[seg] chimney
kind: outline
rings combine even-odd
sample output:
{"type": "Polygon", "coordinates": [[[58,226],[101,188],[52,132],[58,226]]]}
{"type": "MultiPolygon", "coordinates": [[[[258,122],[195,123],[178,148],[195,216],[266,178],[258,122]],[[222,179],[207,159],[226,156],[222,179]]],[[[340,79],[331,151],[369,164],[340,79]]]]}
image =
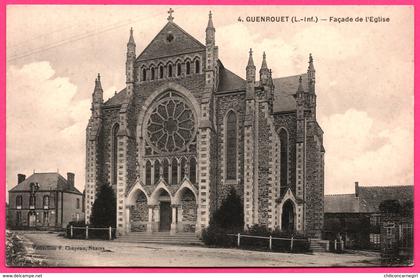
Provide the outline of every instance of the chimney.
{"type": "Polygon", "coordinates": [[[68,172],[67,175],[67,181],[70,186],[70,187],[74,187],[74,183],[75,175],[74,173],[68,172]]]}
{"type": "Polygon", "coordinates": [[[25,180],[26,179],[26,175],[22,174],[18,174],[17,176],[18,180],[17,184],[19,184],[25,180]]]}
{"type": "Polygon", "coordinates": [[[359,197],[359,182],[356,181],[355,184],[355,197],[359,197]]]}

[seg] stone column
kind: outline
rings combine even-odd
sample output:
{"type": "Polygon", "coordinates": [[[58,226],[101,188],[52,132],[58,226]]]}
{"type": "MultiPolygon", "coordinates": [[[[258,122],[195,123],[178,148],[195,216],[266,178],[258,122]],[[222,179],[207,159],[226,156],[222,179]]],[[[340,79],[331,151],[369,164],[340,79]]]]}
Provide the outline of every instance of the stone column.
{"type": "Polygon", "coordinates": [[[153,215],[154,205],[149,205],[148,208],[148,216],[147,231],[148,233],[152,233],[153,231],[152,222],[153,224],[153,215]]]}
{"type": "Polygon", "coordinates": [[[176,233],[177,231],[177,220],[176,222],[177,214],[177,209],[178,205],[171,205],[172,209],[172,221],[170,230],[170,234],[172,235],[176,233]]]}

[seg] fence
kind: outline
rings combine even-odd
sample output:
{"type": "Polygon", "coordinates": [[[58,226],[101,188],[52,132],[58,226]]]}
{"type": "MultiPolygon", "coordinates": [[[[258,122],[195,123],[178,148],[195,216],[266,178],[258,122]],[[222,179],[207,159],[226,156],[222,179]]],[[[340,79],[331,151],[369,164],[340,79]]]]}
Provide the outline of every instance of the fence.
{"type": "Polygon", "coordinates": [[[236,236],[237,238],[237,247],[240,247],[241,243],[241,238],[249,238],[264,239],[268,240],[268,246],[269,250],[272,250],[273,248],[273,240],[277,240],[290,241],[290,252],[293,252],[294,244],[294,242],[299,241],[304,241],[310,244],[310,239],[298,239],[293,237],[293,236],[290,238],[282,238],[269,236],[269,237],[260,236],[256,236],[248,235],[238,233],[236,234],[226,234],[229,236],[236,236]]]}
{"type": "Polygon", "coordinates": [[[85,238],[88,239],[89,239],[89,230],[101,230],[108,231],[108,239],[111,240],[112,238],[112,231],[116,229],[110,226],[107,228],[98,228],[86,226],[84,227],[80,227],[71,225],[70,228],[70,238],[73,238],[74,232],[74,230],[85,230],[85,238]]]}

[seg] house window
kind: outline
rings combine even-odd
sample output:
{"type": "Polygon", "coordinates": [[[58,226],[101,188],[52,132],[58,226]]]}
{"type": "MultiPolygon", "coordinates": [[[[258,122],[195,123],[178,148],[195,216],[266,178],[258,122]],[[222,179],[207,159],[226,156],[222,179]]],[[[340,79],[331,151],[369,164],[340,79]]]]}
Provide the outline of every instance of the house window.
{"type": "Polygon", "coordinates": [[[151,168],[152,166],[150,161],[147,161],[146,164],[146,185],[151,185],[151,168]]]}
{"type": "Polygon", "coordinates": [[[80,199],[77,198],[76,201],[76,209],[79,209],[80,207],[80,199]]]}
{"type": "Polygon", "coordinates": [[[376,226],[380,224],[380,215],[371,215],[370,218],[370,225],[372,226],[376,226]]]}
{"type": "Polygon", "coordinates": [[[167,159],[166,158],[163,162],[163,177],[166,182],[169,183],[169,163],[167,159]]]}
{"type": "Polygon", "coordinates": [[[144,81],[146,81],[147,76],[146,69],[143,69],[142,72],[142,76],[143,74],[142,79],[144,81]]]}
{"type": "Polygon", "coordinates": [[[164,71],[163,66],[160,66],[159,69],[159,78],[162,79],[164,75],[164,71]]]}
{"type": "Polygon", "coordinates": [[[195,62],[195,73],[200,73],[200,62],[201,61],[197,60],[195,62]]]}
{"type": "Polygon", "coordinates": [[[113,129],[112,132],[112,159],[111,182],[112,184],[116,184],[117,182],[117,174],[118,154],[118,138],[119,124],[115,124],[113,129]]]}
{"type": "Polygon", "coordinates": [[[44,196],[43,199],[43,207],[44,209],[48,209],[49,207],[49,196],[44,196]]]}
{"type": "Polygon", "coordinates": [[[48,225],[49,223],[49,211],[44,211],[43,214],[43,225],[48,225]]]}
{"type": "Polygon", "coordinates": [[[178,182],[178,164],[176,159],[174,158],[173,157],[171,165],[172,169],[172,184],[177,184],[178,182]]]}
{"type": "Polygon", "coordinates": [[[288,135],[285,129],[282,128],[280,131],[280,145],[281,143],[280,150],[280,156],[281,154],[280,163],[280,183],[283,188],[287,187],[288,175],[288,135]]]}
{"type": "Polygon", "coordinates": [[[34,209],[35,207],[36,201],[36,197],[32,195],[33,196],[30,196],[29,204],[30,208],[30,209],[34,209]]]}
{"type": "Polygon", "coordinates": [[[374,246],[372,247],[378,248],[380,245],[380,234],[370,234],[369,236],[370,240],[370,244],[374,246]]]}
{"type": "Polygon", "coordinates": [[[188,76],[191,72],[191,65],[189,61],[187,61],[186,64],[186,73],[188,76]]]}
{"type": "Polygon", "coordinates": [[[22,197],[23,196],[20,195],[16,196],[16,207],[17,209],[21,209],[22,207],[22,197]]]}
{"type": "Polygon", "coordinates": [[[157,183],[159,181],[160,177],[160,164],[159,160],[156,160],[154,164],[154,183],[157,183]]]}
{"type": "Polygon", "coordinates": [[[168,68],[168,77],[172,77],[173,73],[172,65],[169,65],[168,68]]]}
{"type": "Polygon", "coordinates": [[[190,179],[191,183],[195,184],[196,182],[196,162],[195,158],[191,158],[190,161],[190,179]]]}
{"type": "Polygon", "coordinates": [[[181,65],[179,62],[177,65],[177,76],[180,76],[181,74],[181,65]]]}
{"type": "Polygon", "coordinates": [[[404,223],[400,225],[399,238],[399,244],[401,247],[408,248],[412,248],[413,246],[413,225],[409,223],[404,223]]]}
{"type": "Polygon", "coordinates": [[[227,114],[226,123],[226,142],[225,146],[226,152],[226,180],[237,180],[237,124],[236,115],[232,110],[227,114]]]}
{"type": "Polygon", "coordinates": [[[17,211],[16,214],[16,226],[20,226],[22,223],[22,216],[21,211],[17,211]]]}

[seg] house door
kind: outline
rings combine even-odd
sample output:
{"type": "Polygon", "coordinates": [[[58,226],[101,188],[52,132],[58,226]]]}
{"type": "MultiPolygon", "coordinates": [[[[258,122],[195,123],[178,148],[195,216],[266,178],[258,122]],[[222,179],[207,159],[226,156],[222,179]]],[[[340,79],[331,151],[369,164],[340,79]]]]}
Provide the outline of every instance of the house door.
{"type": "Polygon", "coordinates": [[[169,231],[172,220],[172,213],[171,209],[170,202],[162,202],[161,200],[160,205],[160,224],[159,231],[169,231]]]}
{"type": "Polygon", "coordinates": [[[293,203],[289,200],[287,200],[283,206],[282,219],[282,229],[283,231],[292,232],[294,231],[294,210],[293,203]]]}
{"type": "Polygon", "coordinates": [[[33,213],[30,212],[28,216],[28,221],[29,227],[34,227],[36,224],[36,215],[37,214],[33,213]]]}

